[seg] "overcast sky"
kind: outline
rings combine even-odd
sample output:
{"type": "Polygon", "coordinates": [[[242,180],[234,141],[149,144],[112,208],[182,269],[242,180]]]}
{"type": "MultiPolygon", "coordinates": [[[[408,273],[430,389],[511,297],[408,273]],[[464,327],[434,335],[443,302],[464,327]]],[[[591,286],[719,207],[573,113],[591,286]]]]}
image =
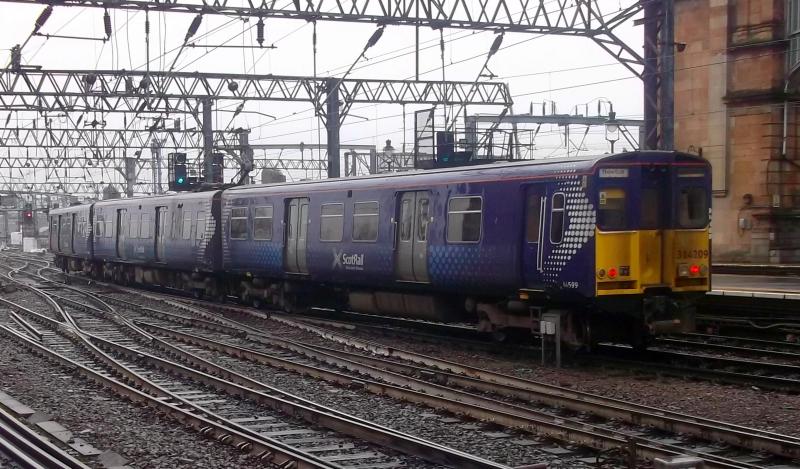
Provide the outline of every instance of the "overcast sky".
{"type": "MultiPolygon", "coordinates": [[[[514,113],[527,113],[534,102],[538,113],[542,102],[553,101],[559,113],[572,113],[575,108],[587,105],[595,113],[598,98],[612,101],[619,117],[642,118],[642,83],[590,39],[526,34],[506,34],[502,50],[491,59],[488,69],[509,84],[515,102],[514,113]]],[[[265,44],[274,44],[277,49],[214,49],[210,47],[185,48],[174,70],[287,75],[313,75],[312,25],[303,21],[267,19],[265,44]]],[[[111,11],[114,34],[109,42],[32,38],[23,51],[23,63],[39,65],[49,69],[145,69],[144,12],[111,11]]],[[[250,105],[246,109],[278,116],[275,121],[256,114],[241,114],[232,126],[252,128],[251,143],[316,143],[318,122],[309,104],[272,102],[250,105]]],[[[389,26],[378,44],[357,65],[351,77],[405,79],[414,78],[414,27],[389,26]]],[[[321,22],[317,24],[318,50],[316,57],[318,76],[340,76],[358,55],[376,26],[364,24],[321,22]]],[[[389,138],[398,149],[403,141],[403,108],[398,105],[355,105],[340,133],[344,148],[349,143],[382,145],[389,138]]],[[[448,80],[475,81],[494,37],[493,33],[445,29],[445,75],[448,80]]],[[[151,69],[168,70],[193,18],[193,14],[151,13],[151,69]]],[[[256,45],[255,19],[247,22],[237,18],[207,15],[193,41],[200,45],[256,45]]],[[[57,7],[41,33],[103,38],[103,9],[57,7]]],[[[43,6],[2,3],[0,7],[0,53],[7,64],[10,47],[26,40],[43,6]]],[[[422,28],[420,62],[421,79],[438,80],[442,77],[438,31],[422,28]]],[[[538,157],[563,155],[565,151],[557,128],[542,128],[536,140],[538,157]]],[[[641,54],[642,27],[629,23],[619,28],[616,33],[641,54]]],[[[586,147],[594,152],[608,151],[602,129],[597,128],[587,137],[586,147]]],[[[630,3],[620,0],[600,0],[601,12],[611,14],[630,3]]],[[[414,106],[406,106],[406,141],[411,148],[414,106]]],[[[500,108],[471,106],[471,113],[498,113],[500,108]]],[[[231,113],[216,115],[218,127],[229,124],[231,113]]],[[[583,132],[573,127],[573,141],[580,142],[583,132]]],[[[324,129],[319,135],[325,141],[324,129]]]]}

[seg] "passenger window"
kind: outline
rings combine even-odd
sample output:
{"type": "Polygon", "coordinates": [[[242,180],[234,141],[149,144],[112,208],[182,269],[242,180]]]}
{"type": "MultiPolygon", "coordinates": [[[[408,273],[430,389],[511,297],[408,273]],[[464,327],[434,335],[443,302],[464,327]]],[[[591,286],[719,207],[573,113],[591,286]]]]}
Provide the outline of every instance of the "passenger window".
{"type": "Polygon", "coordinates": [[[231,239],[242,240],[247,239],[247,221],[248,217],[247,212],[247,208],[234,208],[231,210],[230,233],[231,239]]]}
{"type": "Polygon", "coordinates": [[[479,242],[481,236],[482,214],[482,197],[457,197],[449,199],[448,206],[447,235],[447,241],[450,243],[475,243],[479,242]]]}
{"type": "Polygon", "coordinates": [[[417,216],[417,241],[426,241],[427,237],[428,227],[430,219],[429,214],[429,199],[425,198],[418,201],[417,216]]]}
{"type": "Polygon", "coordinates": [[[678,220],[680,228],[696,229],[703,228],[707,225],[709,220],[708,207],[708,202],[705,189],[700,187],[682,188],[679,197],[679,213],[678,220]]]}
{"type": "Polygon", "coordinates": [[[604,231],[620,231],[627,229],[626,216],[626,200],[625,191],[620,188],[607,188],[599,190],[598,207],[598,227],[604,231]]]}
{"type": "Polygon", "coordinates": [[[400,241],[408,241],[411,239],[412,221],[412,211],[410,205],[410,200],[403,200],[401,210],[400,233],[400,241]]]}
{"type": "Polygon", "coordinates": [[[320,234],[320,241],[341,241],[343,234],[343,217],[344,205],[340,203],[335,203],[331,204],[322,204],[321,209],[320,234]]]}
{"type": "Polygon", "coordinates": [[[379,206],[378,202],[362,202],[354,204],[352,240],[357,241],[376,241],[378,235],[379,213],[379,206]]]}
{"type": "Polygon", "coordinates": [[[182,238],[185,240],[191,239],[192,235],[192,212],[186,212],[183,217],[182,238]]]}
{"type": "Polygon", "coordinates": [[[204,211],[199,211],[197,216],[196,231],[196,239],[204,239],[205,235],[206,223],[206,217],[204,211]]]}
{"type": "Polygon", "coordinates": [[[550,242],[553,244],[560,244],[563,239],[564,225],[566,216],[565,215],[565,195],[562,193],[555,193],[552,198],[552,206],[550,220],[551,225],[550,228],[550,242]]]}
{"type": "Polygon", "coordinates": [[[539,242],[540,231],[541,204],[542,198],[540,194],[528,194],[526,201],[526,237],[527,241],[532,243],[539,242]]]}
{"type": "Polygon", "coordinates": [[[150,214],[142,214],[141,218],[140,233],[140,238],[150,238],[150,214]]]}
{"type": "Polygon", "coordinates": [[[105,229],[104,234],[105,232],[105,237],[109,238],[113,236],[113,220],[106,220],[105,223],[105,229]]]}
{"type": "Polygon", "coordinates": [[[273,235],[273,205],[254,208],[254,229],[253,227],[254,234],[253,239],[258,240],[271,240],[273,235]]]}
{"type": "Polygon", "coordinates": [[[133,239],[138,238],[139,234],[139,216],[131,214],[129,222],[129,238],[133,239]]]}
{"type": "Polygon", "coordinates": [[[647,188],[643,188],[641,193],[640,222],[640,229],[656,229],[660,228],[661,208],[661,195],[657,188],[649,187],[647,188]]]}

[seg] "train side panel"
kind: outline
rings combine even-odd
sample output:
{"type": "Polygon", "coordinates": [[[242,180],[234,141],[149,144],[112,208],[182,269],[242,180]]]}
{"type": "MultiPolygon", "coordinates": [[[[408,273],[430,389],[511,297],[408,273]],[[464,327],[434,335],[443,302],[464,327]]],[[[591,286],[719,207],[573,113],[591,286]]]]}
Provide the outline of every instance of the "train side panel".
{"type": "Polygon", "coordinates": [[[93,238],[91,221],[93,214],[93,208],[92,204],[86,204],[52,210],[49,215],[50,233],[49,247],[50,251],[65,258],[71,258],[74,262],[80,259],[91,259],[93,252],[93,238]]]}

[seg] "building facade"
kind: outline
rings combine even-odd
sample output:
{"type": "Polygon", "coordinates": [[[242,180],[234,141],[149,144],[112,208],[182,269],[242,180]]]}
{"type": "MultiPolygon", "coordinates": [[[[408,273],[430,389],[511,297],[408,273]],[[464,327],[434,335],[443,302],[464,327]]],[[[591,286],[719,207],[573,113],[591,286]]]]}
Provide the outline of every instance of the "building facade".
{"type": "Polygon", "coordinates": [[[701,154],[713,164],[713,231],[714,261],[719,262],[784,263],[800,263],[800,160],[798,156],[798,133],[800,98],[797,93],[800,73],[795,73],[800,55],[800,0],[674,0],[675,56],[674,87],[674,124],[676,149],[701,154]]]}

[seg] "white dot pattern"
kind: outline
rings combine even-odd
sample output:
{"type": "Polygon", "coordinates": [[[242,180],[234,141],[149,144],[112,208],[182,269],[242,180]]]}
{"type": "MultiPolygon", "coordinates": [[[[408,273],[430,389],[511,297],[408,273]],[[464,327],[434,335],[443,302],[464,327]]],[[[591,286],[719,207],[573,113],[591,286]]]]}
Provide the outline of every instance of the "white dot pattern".
{"type": "MultiPolygon", "coordinates": [[[[552,247],[550,254],[543,262],[543,279],[549,283],[559,282],[563,269],[594,235],[596,222],[596,212],[595,208],[582,188],[580,176],[570,175],[556,175],[558,188],[555,192],[562,192],[565,196],[565,222],[566,226],[561,243],[552,247]]],[[[558,173],[573,173],[573,168],[568,168],[558,173]]]]}

